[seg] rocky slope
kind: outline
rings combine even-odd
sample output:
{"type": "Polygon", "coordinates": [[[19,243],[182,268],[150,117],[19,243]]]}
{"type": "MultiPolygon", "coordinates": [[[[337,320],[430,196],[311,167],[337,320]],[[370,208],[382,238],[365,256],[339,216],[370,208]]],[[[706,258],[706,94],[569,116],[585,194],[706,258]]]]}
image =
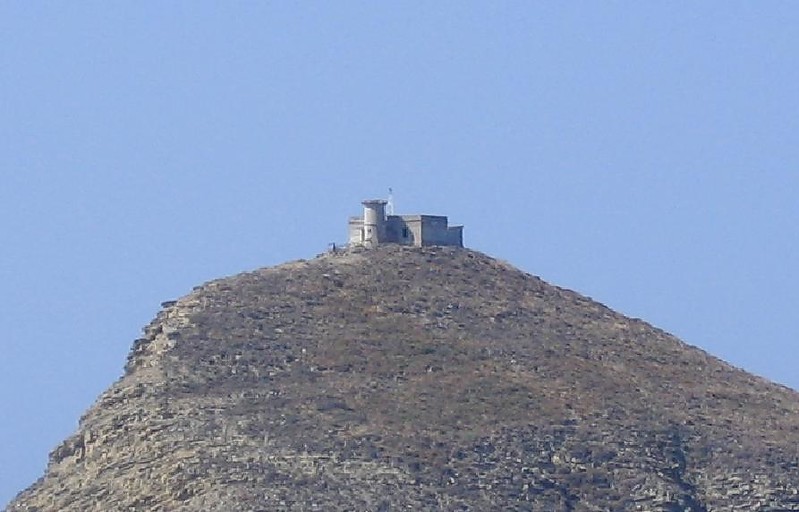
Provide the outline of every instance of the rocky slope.
{"type": "Polygon", "coordinates": [[[81,419],[78,431],[53,451],[46,474],[11,503],[6,511],[164,511],[369,510],[670,511],[799,511],[799,394],[739,370],[639,320],[627,318],[576,293],[556,287],[483,254],[463,249],[385,247],[369,251],[349,251],[264,269],[208,283],[164,307],[133,347],[124,374],[81,419]]]}

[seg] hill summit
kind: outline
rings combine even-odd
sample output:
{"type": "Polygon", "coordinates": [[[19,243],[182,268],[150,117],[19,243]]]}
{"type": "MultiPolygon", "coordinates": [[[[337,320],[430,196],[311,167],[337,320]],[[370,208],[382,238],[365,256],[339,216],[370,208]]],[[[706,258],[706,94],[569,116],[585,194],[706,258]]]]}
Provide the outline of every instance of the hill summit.
{"type": "Polygon", "coordinates": [[[639,320],[627,318],[577,293],[557,287],[484,254],[457,247],[409,247],[386,245],[370,250],[352,249],[209,282],[178,300],[167,302],[131,350],[123,377],[104,392],[80,421],[78,431],[52,452],[45,475],[10,504],[7,512],[130,511],[456,510],[461,511],[776,511],[799,510],[799,393],[741,371],[639,320]]]}

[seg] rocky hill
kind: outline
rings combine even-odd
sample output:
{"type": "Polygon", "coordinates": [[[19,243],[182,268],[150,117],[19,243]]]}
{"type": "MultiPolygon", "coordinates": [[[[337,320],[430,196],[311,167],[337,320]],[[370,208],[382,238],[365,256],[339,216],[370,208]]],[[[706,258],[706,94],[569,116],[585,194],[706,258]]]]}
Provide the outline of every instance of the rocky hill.
{"type": "Polygon", "coordinates": [[[799,394],[737,369],[639,320],[627,318],[581,295],[554,286],[485,255],[465,249],[386,246],[368,251],[349,250],[214,281],[165,306],[132,347],[124,374],[81,419],[78,431],[52,452],[46,474],[11,503],[6,511],[388,511],[411,510],[482,511],[799,511],[799,394]]]}

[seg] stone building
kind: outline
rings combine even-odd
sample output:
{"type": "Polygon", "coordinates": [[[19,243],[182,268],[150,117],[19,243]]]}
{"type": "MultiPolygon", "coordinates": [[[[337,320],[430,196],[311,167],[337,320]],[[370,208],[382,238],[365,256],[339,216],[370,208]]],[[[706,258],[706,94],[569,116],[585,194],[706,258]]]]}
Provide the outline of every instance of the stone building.
{"type": "Polygon", "coordinates": [[[349,244],[371,247],[385,243],[392,243],[415,246],[429,246],[434,245],[463,247],[463,226],[449,226],[447,216],[423,215],[386,215],[386,208],[387,201],[380,199],[363,201],[364,213],[363,217],[350,217],[349,222],[349,244]]]}

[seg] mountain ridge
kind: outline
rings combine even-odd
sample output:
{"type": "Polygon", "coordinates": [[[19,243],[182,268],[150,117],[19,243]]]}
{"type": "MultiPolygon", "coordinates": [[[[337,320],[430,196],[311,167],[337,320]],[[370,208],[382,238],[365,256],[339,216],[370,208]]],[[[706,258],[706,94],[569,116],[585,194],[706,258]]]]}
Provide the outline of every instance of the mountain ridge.
{"type": "Polygon", "coordinates": [[[381,246],[371,250],[351,249],[210,281],[176,301],[168,301],[132,347],[123,375],[82,417],[77,432],[52,452],[46,475],[8,505],[7,512],[59,510],[418,510],[730,510],[799,510],[799,393],[742,371],[640,320],[628,318],[578,293],[554,286],[484,254],[462,248],[381,246]]]}

